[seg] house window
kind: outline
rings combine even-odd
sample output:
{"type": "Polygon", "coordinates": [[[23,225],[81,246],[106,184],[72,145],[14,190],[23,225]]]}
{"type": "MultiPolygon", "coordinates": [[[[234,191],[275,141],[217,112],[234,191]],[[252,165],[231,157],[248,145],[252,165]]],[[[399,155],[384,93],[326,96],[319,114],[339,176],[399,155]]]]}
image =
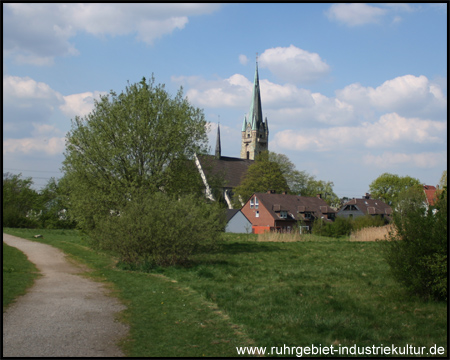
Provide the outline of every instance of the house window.
{"type": "Polygon", "coordinates": [[[258,217],[259,217],[259,211],[256,211],[255,216],[258,217]]]}
{"type": "Polygon", "coordinates": [[[251,198],[250,203],[250,208],[253,209],[254,207],[254,198],[251,198]]]}
{"type": "Polygon", "coordinates": [[[307,219],[311,219],[312,217],[312,216],[311,212],[305,212],[304,214],[304,218],[307,219]]]}
{"type": "Polygon", "coordinates": [[[257,197],[254,198],[255,202],[255,209],[258,209],[259,207],[259,199],[258,201],[257,197]]]}
{"type": "Polygon", "coordinates": [[[288,218],[287,217],[287,211],[281,211],[280,213],[280,217],[284,219],[288,218]]]}

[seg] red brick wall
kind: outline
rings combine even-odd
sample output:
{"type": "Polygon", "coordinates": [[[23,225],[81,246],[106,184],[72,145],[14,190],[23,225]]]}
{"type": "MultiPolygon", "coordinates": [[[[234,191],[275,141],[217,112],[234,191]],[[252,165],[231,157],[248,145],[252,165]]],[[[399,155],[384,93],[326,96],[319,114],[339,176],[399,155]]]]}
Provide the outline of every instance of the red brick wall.
{"type": "Polygon", "coordinates": [[[262,227],[267,227],[265,226],[273,227],[275,223],[273,218],[268,211],[260,201],[258,209],[253,208],[252,210],[250,207],[250,200],[255,198],[253,196],[244,206],[241,210],[248,219],[252,224],[255,230],[255,226],[262,227]],[[259,217],[256,217],[256,211],[259,211],[259,217]]]}

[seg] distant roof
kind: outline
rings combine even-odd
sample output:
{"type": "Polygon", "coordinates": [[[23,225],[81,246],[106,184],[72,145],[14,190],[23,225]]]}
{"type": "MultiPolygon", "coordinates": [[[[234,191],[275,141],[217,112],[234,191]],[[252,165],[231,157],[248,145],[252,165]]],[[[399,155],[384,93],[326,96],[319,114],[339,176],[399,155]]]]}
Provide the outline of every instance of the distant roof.
{"type": "Polygon", "coordinates": [[[277,212],[286,211],[291,214],[297,219],[299,214],[306,213],[312,213],[316,218],[320,218],[326,214],[334,214],[335,212],[323,199],[316,197],[308,197],[284,194],[264,193],[256,193],[254,194],[258,199],[260,203],[262,203],[272,216],[273,218],[278,219],[278,215],[277,212]]]}
{"type": "Polygon", "coordinates": [[[435,186],[429,185],[424,185],[424,190],[426,197],[428,205],[433,206],[434,206],[437,198],[436,197],[436,192],[437,190],[435,186]]]}
{"type": "Polygon", "coordinates": [[[254,160],[243,159],[239,158],[229,157],[222,156],[218,159],[211,155],[199,155],[198,158],[204,172],[207,177],[216,176],[224,180],[224,187],[236,188],[240,184],[243,177],[247,171],[249,166],[254,163],[254,160]]]}
{"type": "Polygon", "coordinates": [[[382,201],[377,199],[364,198],[362,199],[353,199],[347,202],[343,205],[342,209],[347,205],[356,205],[360,211],[365,214],[376,215],[390,215],[392,211],[391,207],[387,204],[382,201]]]}

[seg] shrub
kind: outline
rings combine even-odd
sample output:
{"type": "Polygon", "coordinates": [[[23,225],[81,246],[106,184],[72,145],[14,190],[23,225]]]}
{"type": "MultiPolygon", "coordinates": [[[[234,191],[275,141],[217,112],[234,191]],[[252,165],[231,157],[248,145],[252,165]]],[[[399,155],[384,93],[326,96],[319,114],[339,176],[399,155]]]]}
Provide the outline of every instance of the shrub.
{"type": "Polygon", "coordinates": [[[217,204],[208,204],[204,200],[191,195],[184,196],[178,199],[174,199],[162,193],[157,193],[134,197],[123,209],[108,216],[103,216],[96,219],[96,227],[90,235],[95,244],[101,248],[113,250],[123,263],[149,267],[159,266],[182,265],[187,263],[191,254],[205,246],[214,244],[223,230],[225,213],[217,204]]]}
{"type": "Polygon", "coordinates": [[[313,234],[318,235],[330,237],[335,237],[346,236],[350,235],[352,228],[352,220],[347,218],[341,217],[336,217],[335,222],[326,222],[321,219],[316,219],[313,224],[312,231],[313,234]]]}
{"type": "Polygon", "coordinates": [[[386,225],[387,222],[382,217],[378,215],[374,216],[370,215],[366,215],[364,216],[360,216],[353,219],[352,228],[353,232],[364,228],[371,227],[377,227],[386,225]]]}
{"type": "Polygon", "coordinates": [[[435,211],[425,208],[422,202],[406,197],[399,202],[399,206],[393,217],[396,233],[391,233],[385,249],[385,257],[395,278],[404,285],[410,292],[425,298],[430,298],[438,300],[447,299],[447,193],[446,189],[438,200],[435,211]]]}

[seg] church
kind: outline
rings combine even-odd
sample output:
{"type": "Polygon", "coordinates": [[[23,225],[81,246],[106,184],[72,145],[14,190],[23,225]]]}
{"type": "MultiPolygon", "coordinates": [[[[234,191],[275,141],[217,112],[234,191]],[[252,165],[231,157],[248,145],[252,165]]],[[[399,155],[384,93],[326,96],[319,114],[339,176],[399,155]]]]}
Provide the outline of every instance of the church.
{"type": "MultiPolygon", "coordinates": [[[[269,134],[267,117],[263,122],[258,70],[258,65],[256,61],[256,66],[254,80],[250,110],[247,116],[244,117],[241,134],[241,150],[239,158],[222,156],[221,151],[220,124],[217,129],[217,135],[215,151],[215,155],[199,155],[195,157],[195,162],[205,187],[205,195],[211,200],[216,201],[223,198],[229,209],[233,208],[232,201],[233,189],[239,185],[248,168],[254,161],[256,156],[262,152],[268,150],[268,138],[269,134]]],[[[245,202],[248,199],[241,199],[245,202]]]]}

